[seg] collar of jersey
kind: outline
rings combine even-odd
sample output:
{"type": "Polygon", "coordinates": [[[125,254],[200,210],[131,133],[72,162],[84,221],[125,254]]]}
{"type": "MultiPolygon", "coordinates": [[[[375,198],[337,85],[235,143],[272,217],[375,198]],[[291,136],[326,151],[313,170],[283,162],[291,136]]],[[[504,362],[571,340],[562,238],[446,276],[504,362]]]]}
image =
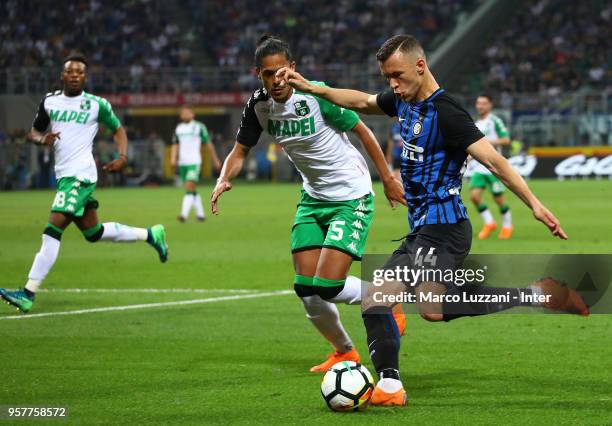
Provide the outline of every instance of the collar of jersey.
{"type": "Polygon", "coordinates": [[[409,105],[414,106],[419,106],[423,104],[423,103],[427,103],[430,102],[434,99],[439,95],[444,92],[444,89],[440,88],[437,89],[437,90],[433,92],[430,96],[423,100],[416,103],[412,103],[409,105]]]}

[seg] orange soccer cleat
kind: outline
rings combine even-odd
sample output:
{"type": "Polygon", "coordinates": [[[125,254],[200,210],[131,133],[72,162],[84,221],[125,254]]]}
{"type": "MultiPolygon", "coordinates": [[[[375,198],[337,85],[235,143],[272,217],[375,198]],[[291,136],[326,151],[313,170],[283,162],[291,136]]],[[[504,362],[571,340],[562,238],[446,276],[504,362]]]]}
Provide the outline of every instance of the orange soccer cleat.
{"type": "Polygon", "coordinates": [[[388,393],[382,390],[380,387],[376,386],[370,403],[375,406],[406,406],[408,403],[407,392],[403,389],[401,389],[396,392],[392,393],[388,393]]]}
{"type": "Polygon", "coordinates": [[[498,236],[499,239],[509,239],[511,236],[513,231],[513,227],[511,226],[503,226],[498,236]]]}
{"type": "Polygon", "coordinates": [[[399,332],[400,336],[403,336],[406,328],[406,316],[401,305],[402,304],[398,304],[393,307],[392,311],[393,313],[393,317],[397,325],[399,332]]]}
{"type": "Polygon", "coordinates": [[[353,361],[359,363],[360,361],[360,357],[358,353],[354,347],[353,349],[347,352],[339,352],[337,351],[329,355],[327,359],[323,363],[314,366],[308,371],[313,372],[325,372],[331,367],[335,364],[342,361],[353,361]]]}
{"type": "Polygon", "coordinates": [[[478,239],[483,240],[489,237],[494,230],[497,229],[497,224],[494,222],[489,224],[485,224],[482,229],[479,233],[478,235],[478,239]]]}
{"type": "Polygon", "coordinates": [[[589,309],[580,294],[573,289],[568,287],[565,283],[554,279],[550,277],[546,277],[537,280],[532,284],[533,288],[538,286],[543,296],[549,296],[546,302],[541,303],[542,306],[551,310],[558,311],[585,316],[589,316],[589,309]]]}

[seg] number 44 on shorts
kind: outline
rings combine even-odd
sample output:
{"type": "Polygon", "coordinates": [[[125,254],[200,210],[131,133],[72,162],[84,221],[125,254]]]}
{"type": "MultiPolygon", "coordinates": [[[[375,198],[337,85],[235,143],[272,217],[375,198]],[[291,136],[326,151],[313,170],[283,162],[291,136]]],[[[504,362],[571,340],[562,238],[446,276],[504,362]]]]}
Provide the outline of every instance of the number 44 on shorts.
{"type": "Polygon", "coordinates": [[[430,247],[428,253],[423,256],[423,251],[424,247],[418,247],[416,253],[414,262],[415,266],[423,266],[424,263],[428,264],[431,266],[436,266],[437,257],[434,253],[436,247],[430,247]]]}

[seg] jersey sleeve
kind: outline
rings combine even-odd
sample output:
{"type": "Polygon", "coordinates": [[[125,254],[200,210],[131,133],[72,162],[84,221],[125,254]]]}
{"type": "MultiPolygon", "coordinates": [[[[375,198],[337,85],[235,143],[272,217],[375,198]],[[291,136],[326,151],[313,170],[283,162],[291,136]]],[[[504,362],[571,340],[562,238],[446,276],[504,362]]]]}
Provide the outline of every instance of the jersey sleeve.
{"type": "Polygon", "coordinates": [[[258,93],[261,90],[257,90],[251,97],[245,106],[242,116],[236,139],[239,144],[251,147],[256,145],[263,130],[255,113],[255,106],[259,99],[258,93]]]}
{"type": "MultiPolygon", "coordinates": [[[[353,129],[359,121],[359,117],[358,114],[351,110],[343,108],[326,100],[319,97],[315,96],[320,108],[322,116],[327,123],[338,130],[344,132],[353,129]]],[[[321,82],[311,82],[320,86],[325,86],[325,84],[321,82]]]]}
{"type": "Polygon", "coordinates": [[[493,119],[495,131],[498,137],[500,138],[504,138],[509,137],[509,134],[507,129],[503,122],[500,118],[496,117],[493,119]]]}
{"type": "Polygon", "coordinates": [[[484,137],[482,133],[476,126],[469,114],[462,107],[449,97],[440,96],[434,101],[438,115],[438,127],[443,137],[444,144],[451,149],[456,149],[465,150],[468,146],[484,137]]]}
{"type": "Polygon", "coordinates": [[[102,98],[96,98],[99,105],[98,122],[102,123],[109,129],[114,133],[121,125],[119,120],[114,113],[110,104],[106,99],[102,98]]]}
{"type": "Polygon", "coordinates": [[[201,141],[203,144],[207,144],[209,141],[209,136],[207,128],[205,124],[201,123],[199,123],[200,127],[200,131],[199,133],[201,141]]]}
{"type": "Polygon", "coordinates": [[[381,92],[377,94],[376,99],[378,105],[381,110],[386,114],[391,117],[396,117],[397,113],[396,96],[390,88],[386,90],[381,92]]]}
{"type": "Polygon", "coordinates": [[[50,122],[50,118],[48,114],[45,109],[44,104],[46,98],[43,98],[40,103],[35,117],[32,126],[37,131],[42,133],[46,131],[49,126],[50,122]]]}

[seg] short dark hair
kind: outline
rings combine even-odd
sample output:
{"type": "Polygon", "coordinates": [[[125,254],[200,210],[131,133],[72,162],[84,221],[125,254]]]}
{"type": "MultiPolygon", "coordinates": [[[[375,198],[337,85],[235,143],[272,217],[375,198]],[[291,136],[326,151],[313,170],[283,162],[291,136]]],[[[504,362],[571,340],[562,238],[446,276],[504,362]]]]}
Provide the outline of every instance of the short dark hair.
{"type": "Polygon", "coordinates": [[[260,68],[262,59],[267,56],[278,54],[284,54],[288,61],[292,61],[292,55],[288,43],[272,35],[263,35],[258,41],[255,53],[255,65],[260,68]]]}
{"type": "Polygon", "coordinates": [[[486,93],[482,93],[478,95],[477,98],[483,97],[487,99],[488,99],[489,102],[493,103],[493,99],[492,98],[489,94],[486,93]]]}
{"type": "Polygon", "coordinates": [[[83,63],[88,69],[88,63],[85,57],[82,53],[76,52],[72,52],[64,59],[62,63],[62,68],[67,62],[72,61],[80,62],[83,63]]]}
{"type": "Polygon", "coordinates": [[[394,53],[398,50],[405,52],[417,51],[424,55],[424,51],[419,41],[414,36],[406,34],[395,35],[384,42],[377,52],[376,57],[378,61],[383,62],[389,58],[394,53]]]}

